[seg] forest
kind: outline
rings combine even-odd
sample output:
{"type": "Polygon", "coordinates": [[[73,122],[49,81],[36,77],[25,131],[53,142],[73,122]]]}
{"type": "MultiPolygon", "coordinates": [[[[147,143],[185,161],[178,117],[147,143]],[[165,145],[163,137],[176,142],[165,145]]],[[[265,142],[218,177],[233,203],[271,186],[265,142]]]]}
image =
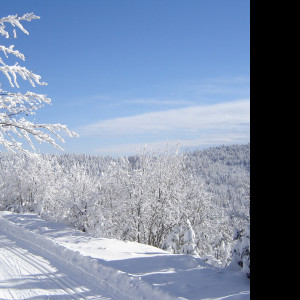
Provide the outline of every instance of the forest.
{"type": "Polygon", "coordinates": [[[228,265],[237,250],[237,240],[246,235],[250,236],[249,228],[250,222],[250,144],[213,147],[204,150],[182,151],[177,148],[165,147],[158,151],[150,151],[146,147],[134,156],[116,158],[107,156],[79,154],[44,154],[32,156],[7,152],[0,152],[0,210],[36,213],[45,219],[62,222],[88,233],[96,237],[109,237],[152,245],[174,253],[196,254],[211,264],[222,266],[228,265]]]}

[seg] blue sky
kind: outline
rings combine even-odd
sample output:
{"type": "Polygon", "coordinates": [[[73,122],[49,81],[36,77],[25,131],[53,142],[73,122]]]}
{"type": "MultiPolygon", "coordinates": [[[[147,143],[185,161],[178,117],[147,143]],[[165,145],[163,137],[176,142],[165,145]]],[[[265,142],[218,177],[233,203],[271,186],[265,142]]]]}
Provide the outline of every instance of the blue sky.
{"type": "MultiPolygon", "coordinates": [[[[117,156],[133,154],[146,143],[153,150],[179,142],[183,148],[193,149],[225,144],[248,144],[250,136],[250,0],[148,0],[29,0],[23,1],[11,0],[1,2],[1,18],[10,14],[23,14],[32,11],[42,19],[22,23],[31,35],[26,35],[19,31],[17,39],[0,41],[6,45],[12,44],[26,56],[26,61],[20,63],[41,76],[48,86],[32,88],[20,79],[21,89],[47,94],[52,100],[52,106],[46,106],[37,112],[36,121],[67,124],[69,128],[79,133],[79,138],[66,138],[66,143],[62,145],[66,152],[111,155],[117,156]]],[[[52,147],[45,146],[37,147],[42,152],[57,152],[52,147]]]]}

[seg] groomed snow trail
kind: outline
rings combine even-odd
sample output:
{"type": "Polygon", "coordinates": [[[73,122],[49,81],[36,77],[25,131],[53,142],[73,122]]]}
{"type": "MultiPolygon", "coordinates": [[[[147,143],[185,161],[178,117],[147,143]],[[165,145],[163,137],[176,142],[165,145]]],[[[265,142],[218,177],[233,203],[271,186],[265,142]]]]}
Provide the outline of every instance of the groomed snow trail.
{"type": "Polygon", "coordinates": [[[67,274],[59,269],[50,262],[42,257],[30,252],[14,241],[5,235],[0,230],[0,299],[103,299],[113,299],[104,292],[94,286],[88,286],[86,282],[83,284],[84,280],[73,274],[67,274]]]}
{"type": "MultiPolygon", "coordinates": [[[[47,223],[33,215],[34,219],[27,219],[28,215],[24,215],[25,218],[8,212],[0,212],[0,300],[17,299],[27,300],[48,299],[78,299],[121,300],[164,300],[187,299],[183,297],[173,297],[164,291],[150,284],[117,269],[106,266],[97,259],[90,256],[83,256],[78,251],[69,249],[52,239],[40,234],[46,227],[41,225],[47,223]],[[5,216],[17,216],[17,218],[33,228],[29,230],[20,225],[5,219],[5,216]]],[[[55,234],[62,235],[68,240],[72,239],[78,232],[73,230],[71,236],[64,232],[57,231],[57,224],[52,224],[55,234]]],[[[48,229],[52,232],[51,225],[48,229]]]]}
{"type": "Polygon", "coordinates": [[[22,214],[0,211],[0,300],[16,299],[29,300],[47,299],[54,300],[72,299],[133,300],[206,300],[211,299],[250,300],[250,284],[249,279],[241,273],[238,265],[231,265],[223,269],[210,266],[198,257],[171,254],[155,247],[132,242],[127,242],[114,239],[96,238],[60,223],[47,221],[34,214],[22,214]]]}

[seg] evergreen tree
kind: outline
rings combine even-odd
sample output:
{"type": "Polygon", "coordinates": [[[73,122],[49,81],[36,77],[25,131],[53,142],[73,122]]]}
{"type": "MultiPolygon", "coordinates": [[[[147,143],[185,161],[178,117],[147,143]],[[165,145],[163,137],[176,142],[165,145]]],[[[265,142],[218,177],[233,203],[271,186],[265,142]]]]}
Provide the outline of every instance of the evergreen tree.
{"type": "Polygon", "coordinates": [[[186,222],[187,223],[187,227],[184,233],[184,244],[182,247],[182,253],[187,254],[196,254],[196,248],[195,237],[195,233],[193,229],[189,220],[188,218],[186,222]]]}
{"type": "Polygon", "coordinates": [[[230,263],[235,263],[239,265],[241,267],[241,271],[249,278],[250,278],[250,225],[248,225],[245,231],[241,230],[242,231],[236,231],[234,239],[236,240],[236,243],[234,248],[233,249],[233,255],[232,262],[230,263]]]}

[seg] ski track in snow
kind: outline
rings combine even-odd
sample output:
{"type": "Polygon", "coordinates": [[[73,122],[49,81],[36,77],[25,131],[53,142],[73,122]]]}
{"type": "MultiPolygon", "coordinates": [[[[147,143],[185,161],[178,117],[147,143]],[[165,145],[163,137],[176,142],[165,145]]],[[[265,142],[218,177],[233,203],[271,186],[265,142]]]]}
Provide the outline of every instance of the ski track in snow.
{"type": "Polygon", "coordinates": [[[53,266],[50,262],[41,257],[29,252],[0,232],[0,299],[102,299],[113,299],[106,296],[104,292],[98,289],[98,293],[92,290],[90,287],[82,285],[82,279],[78,278],[76,282],[53,266]]]}
{"type": "MultiPolygon", "coordinates": [[[[40,234],[35,232],[37,230],[29,230],[10,221],[3,219],[3,211],[0,214],[0,300],[17,299],[73,299],[130,300],[163,300],[186,299],[184,298],[175,298],[149,284],[111,267],[105,266],[90,256],[83,256],[77,251],[71,250],[40,234]],[[6,269],[14,270],[7,274],[6,269]],[[47,281],[47,286],[46,288],[43,281],[47,281]],[[13,261],[17,257],[20,262],[13,261]],[[22,272],[14,271],[16,270],[23,270],[22,272]],[[27,273],[27,269],[32,270],[27,273]],[[55,294],[52,296],[50,291],[55,294]],[[12,259],[8,259],[9,255],[12,259]]],[[[42,219],[37,218],[31,214],[29,219],[20,217],[27,225],[32,226],[40,232],[42,219]],[[40,221],[37,225],[36,221],[40,221]]],[[[62,224],[53,224],[55,229],[57,225],[61,228],[67,228],[62,224]]],[[[75,236],[68,235],[65,231],[64,234],[67,240],[75,236]]],[[[18,215],[8,213],[9,216],[15,216],[19,219],[18,215]]],[[[80,232],[72,230],[75,235],[80,232]]],[[[26,217],[30,215],[24,215],[26,217]]]]}

